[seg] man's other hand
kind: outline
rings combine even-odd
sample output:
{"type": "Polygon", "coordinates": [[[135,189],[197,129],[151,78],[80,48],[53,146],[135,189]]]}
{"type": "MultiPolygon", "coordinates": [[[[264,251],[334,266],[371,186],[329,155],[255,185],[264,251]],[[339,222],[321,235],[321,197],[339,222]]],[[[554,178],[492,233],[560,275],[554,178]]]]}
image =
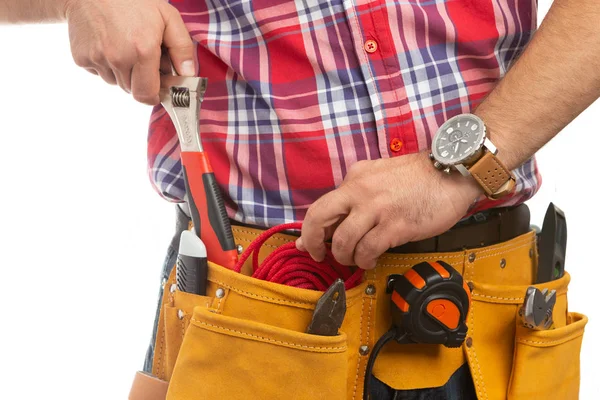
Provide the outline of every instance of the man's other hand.
{"type": "Polygon", "coordinates": [[[161,45],[167,49],[175,67],[180,75],[193,76],[195,72],[193,43],[178,11],[164,0],[67,0],[65,12],[68,22],[72,54],[77,65],[94,74],[100,75],[108,84],[117,84],[139,101],[151,105],[159,104],[161,45]]]}
{"type": "Polygon", "coordinates": [[[377,258],[390,248],[410,242],[429,238],[447,231],[465,215],[469,207],[482,192],[472,178],[466,178],[455,172],[450,177],[434,169],[426,152],[388,159],[358,162],[352,166],[340,187],[320,198],[309,208],[303,224],[302,234],[296,243],[298,249],[309,252],[313,259],[319,261],[323,260],[326,250],[325,240],[332,239],[331,249],[334,256],[341,264],[356,265],[366,270],[375,267],[377,258]]]}

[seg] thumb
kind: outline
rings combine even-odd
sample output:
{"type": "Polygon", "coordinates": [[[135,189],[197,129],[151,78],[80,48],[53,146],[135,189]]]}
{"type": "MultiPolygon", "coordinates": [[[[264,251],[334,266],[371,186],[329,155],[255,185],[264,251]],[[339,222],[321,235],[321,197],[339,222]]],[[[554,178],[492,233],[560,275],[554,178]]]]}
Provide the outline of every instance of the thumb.
{"type": "Polygon", "coordinates": [[[194,57],[194,45],[187,29],[178,11],[173,7],[164,2],[167,10],[163,12],[163,16],[165,25],[165,29],[163,35],[163,45],[168,51],[169,55],[178,74],[184,76],[196,76],[196,71],[194,57]]]}

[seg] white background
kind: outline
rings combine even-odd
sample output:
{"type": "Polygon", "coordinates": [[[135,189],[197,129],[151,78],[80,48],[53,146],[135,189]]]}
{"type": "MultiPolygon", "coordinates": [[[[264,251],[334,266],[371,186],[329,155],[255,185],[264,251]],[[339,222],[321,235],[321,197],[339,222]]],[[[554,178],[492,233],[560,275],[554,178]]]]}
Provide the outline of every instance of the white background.
{"type": "MultiPolygon", "coordinates": [[[[125,399],[135,370],[141,369],[153,322],[161,265],[174,223],[174,208],[153,192],[146,175],[146,134],[150,108],[134,102],[129,96],[75,66],[71,60],[66,25],[0,27],[0,211],[0,399],[62,398],[67,399],[125,399]]],[[[600,259],[597,254],[599,218],[595,173],[599,166],[594,144],[600,124],[600,105],[598,101],[538,154],[544,177],[542,189],[530,204],[534,224],[541,225],[547,204],[553,200],[568,216],[569,235],[567,267],[573,276],[569,294],[570,309],[586,313],[591,321],[587,327],[582,355],[581,399],[597,399],[593,359],[600,359],[600,351],[595,342],[600,338],[598,298],[600,259]]],[[[549,0],[540,1],[541,15],[549,8],[549,0]]]]}

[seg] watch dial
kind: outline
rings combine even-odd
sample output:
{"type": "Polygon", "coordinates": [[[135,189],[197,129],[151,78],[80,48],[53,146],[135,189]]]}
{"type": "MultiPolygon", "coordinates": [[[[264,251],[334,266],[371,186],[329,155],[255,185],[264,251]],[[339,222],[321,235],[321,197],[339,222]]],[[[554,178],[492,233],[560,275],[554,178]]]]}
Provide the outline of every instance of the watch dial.
{"type": "Polygon", "coordinates": [[[448,120],[440,129],[436,135],[432,147],[432,151],[436,159],[442,163],[448,165],[458,164],[472,156],[481,146],[485,138],[484,126],[482,120],[475,116],[470,114],[462,114],[448,120]]]}

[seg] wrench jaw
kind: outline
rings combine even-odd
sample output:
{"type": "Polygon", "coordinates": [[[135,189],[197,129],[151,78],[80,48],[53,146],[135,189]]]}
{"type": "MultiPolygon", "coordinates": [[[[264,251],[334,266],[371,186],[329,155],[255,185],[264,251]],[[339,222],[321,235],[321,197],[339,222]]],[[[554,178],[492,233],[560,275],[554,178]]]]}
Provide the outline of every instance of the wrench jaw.
{"type": "Polygon", "coordinates": [[[182,152],[202,152],[203,150],[200,140],[198,127],[200,108],[207,85],[207,78],[175,76],[161,76],[161,88],[159,94],[161,103],[169,115],[175,126],[182,152]]]}

